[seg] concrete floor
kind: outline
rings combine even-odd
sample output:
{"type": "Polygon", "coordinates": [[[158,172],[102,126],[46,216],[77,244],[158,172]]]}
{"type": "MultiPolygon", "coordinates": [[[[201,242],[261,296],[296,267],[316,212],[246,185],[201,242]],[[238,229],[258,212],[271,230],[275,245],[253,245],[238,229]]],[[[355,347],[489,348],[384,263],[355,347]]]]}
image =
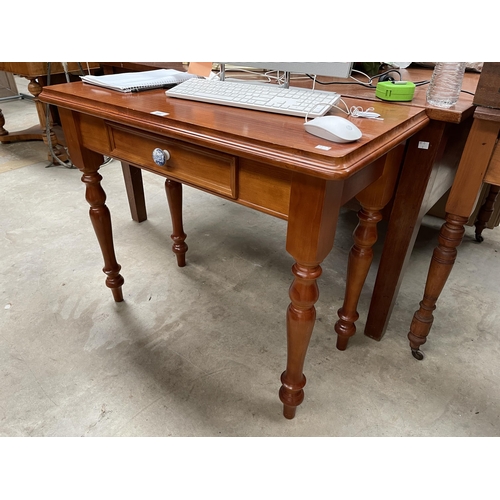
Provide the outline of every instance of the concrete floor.
{"type": "MultiPolygon", "coordinates": [[[[292,261],[285,249],[286,222],[185,187],[184,217],[189,246],[187,267],[178,269],[171,247],[171,226],[162,179],[144,172],[148,220],[140,224],[131,221],[119,162],[102,167],[103,183],[113,222],[117,258],[123,269],[125,302],[116,304],[105,286],[101,255],[90,223],[79,171],[58,166],[47,168],[46,149],[42,142],[0,145],[0,310],[0,437],[41,436],[331,436],[500,436],[499,303],[500,230],[484,230],[485,242],[476,244],[471,227],[467,229],[454,269],[439,302],[431,335],[423,348],[427,357],[419,363],[411,356],[406,335],[413,314],[421,298],[427,270],[442,220],[425,218],[384,339],[377,343],[362,334],[375,274],[371,271],[359,305],[358,331],[345,352],[336,351],[334,325],[344,292],[347,257],[357,219],[354,212],[342,211],[333,251],[323,264],[315,329],[306,360],[306,396],[293,421],[284,420],[278,394],[286,353],[285,320],[292,261]]],[[[37,123],[33,101],[1,102],[7,129],[13,131],[37,123]]],[[[384,226],[382,222],[373,268],[380,254],[384,226]]]]}

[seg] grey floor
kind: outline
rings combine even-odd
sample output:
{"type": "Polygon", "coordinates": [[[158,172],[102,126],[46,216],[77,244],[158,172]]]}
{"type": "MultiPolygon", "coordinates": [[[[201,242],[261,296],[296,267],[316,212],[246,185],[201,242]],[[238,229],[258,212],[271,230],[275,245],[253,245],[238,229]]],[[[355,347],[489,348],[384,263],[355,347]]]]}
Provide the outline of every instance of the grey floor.
{"type": "MultiPolygon", "coordinates": [[[[140,225],[131,220],[119,163],[114,161],[100,169],[112,216],[117,256],[125,279],[123,303],[116,304],[104,283],[101,255],[89,219],[79,170],[49,165],[43,142],[0,145],[0,283],[0,437],[42,436],[146,436],[328,436],[332,437],[405,436],[496,436],[500,435],[499,304],[500,230],[486,230],[483,244],[475,244],[472,228],[467,228],[454,270],[441,297],[422,363],[412,359],[406,338],[410,322],[422,294],[427,268],[442,220],[425,218],[384,339],[378,343],[362,335],[375,274],[371,270],[359,306],[358,331],[345,352],[336,351],[333,326],[343,297],[347,257],[357,219],[353,211],[342,211],[334,249],[323,264],[316,324],[306,361],[306,396],[293,421],[284,420],[278,394],[286,353],[285,320],[292,261],[285,249],[285,222],[189,188],[185,188],[184,216],[189,248],[187,267],[178,268],[171,250],[171,226],[162,179],[144,172],[148,219],[140,225]]],[[[13,131],[36,123],[35,107],[31,100],[1,102],[7,129],[13,131]]],[[[384,228],[382,224],[374,265],[380,254],[384,228]]]]}

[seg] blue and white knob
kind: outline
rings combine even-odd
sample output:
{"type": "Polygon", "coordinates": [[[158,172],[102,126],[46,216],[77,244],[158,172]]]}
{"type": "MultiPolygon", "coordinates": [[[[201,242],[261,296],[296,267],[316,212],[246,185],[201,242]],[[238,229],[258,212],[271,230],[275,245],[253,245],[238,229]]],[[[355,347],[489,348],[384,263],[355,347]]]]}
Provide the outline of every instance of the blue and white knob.
{"type": "Polygon", "coordinates": [[[160,148],[155,148],[152,153],[152,157],[155,164],[159,166],[164,166],[166,163],[170,158],[170,153],[166,150],[164,150],[160,148]]]}

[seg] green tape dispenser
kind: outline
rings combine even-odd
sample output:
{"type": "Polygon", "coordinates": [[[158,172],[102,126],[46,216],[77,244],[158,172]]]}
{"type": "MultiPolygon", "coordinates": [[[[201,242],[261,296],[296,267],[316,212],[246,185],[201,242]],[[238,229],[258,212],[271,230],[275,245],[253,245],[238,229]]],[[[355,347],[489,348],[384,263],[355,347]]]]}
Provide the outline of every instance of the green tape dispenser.
{"type": "Polygon", "coordinates": [[[403,81],[385,81],[377,83],[375,97],[388,101],[411,101],[413,98],[415,90],[415,85],[413,82],[403,81]]]}

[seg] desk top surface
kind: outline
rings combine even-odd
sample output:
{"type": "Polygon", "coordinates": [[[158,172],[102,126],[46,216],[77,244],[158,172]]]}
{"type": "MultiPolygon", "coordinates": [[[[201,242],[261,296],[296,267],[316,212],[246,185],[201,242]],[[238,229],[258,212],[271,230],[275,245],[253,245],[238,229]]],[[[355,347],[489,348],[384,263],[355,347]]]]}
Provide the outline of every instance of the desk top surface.
{"type": "MultiPolygon", "coordinates": [[[[415,95],[411,102],[399,102],[398,105],[409,106],[418,106],[426,108],[428,116],[434,120],[452,123],[459,123],[473,114],[474,109],[473,100],[480,76],[479,73],[467,71],[462,82],[462,92],[456,105],[447,109],[439,108],[426,103],[426,93],[429,84],[418,85],[415,90],[415,95]]],[[[322,77],[318,77],[318,81],[331,82],[329,85],[319,85],[315,87],[321,90],[331,90],[347,97],[369,100],[375,102],[382,102],[375,94],[376,79],[373,87],[368,87],[355,83],[350,79],[345,79],[322,77]]],[[[187,69],[186,63],[176,62],[161,63],[155,62],[127,62],[125,63],[100,63],[100,64],[127,71],[138,71],[156,68],[174,68],[182,71],[187,69]]],[[[408,68],[399,70],[402,80],[411,81],[415,83],[430,81],[434,69],[413,65],[408,68]]],[[[311,88],[313,80],[306,78],[301,78],[293,81],[292,85],[311,88]]],[[[360,81],[366,82],[366,78],[353,73],[360,81]]],[[[237,77],[243,77],[240,72],[237,77]]],[[[397,74],[391,75],[397,78],[397,74]]],[[[245,74],[243,78],[250,76],[245,74]]]]}
{"type": "MultiPolygon", "coordinates": [[[[363,138],[353,143],[339,144],[326,141],[305,132],[303,118],[196,102],[166,97],[164,90],[153,90],[137,93],[120,93],[80,82],[45,87],[40,97],[42,101],[118,123],[171,138],[268,163],[291,170],[297,170],[314,176],[332,179],[346,178],[378,158],[425,126],[430,121],[421,107],[405,106],[385,102],[371,103],[384,119],[379,121],[361,118],[350,118],[363,132],[363,138]],[[166,116],[158,116],[152,113],[158,111],[169,114],[166,116]],[[318,149],[318,146],[327,146],[328,150],[318,149]]],[[[367,102],[357,99],[346,98],[347,104],[367,107],[367,102]]],[[[331,110],[332,114],[344,116],[341,111],[331,110]]]]}
{"type": "MultiPolygon", "coordinates": [[[[462,84],[462,90],[457,103],[450,108],[445,109],[429,105],[426,101],[427,84],[417,85],[413,99],[409,102],[397,102],[398,106],[417,106],[425,108],[430,119],[452,123],[459,123],[474,113],[473,96],[481,74],[473,72],[466,72],[462,84]]],[[[323,90],[331,90],[337,92],[343,96],[368,100],[374,103],[381,103],[380,99],[375,96],[375,88],[377,81],[374,81],[373,88],[354,83],[350,80],[324,77],[317,77],[320,82],[331,82],[327,85],[317,85],[316,88],[323,90]]],[[[399,70],[402,80],[416,82],[429,82],[433,71],[429,68],[412,67],[399,70]]],[[[302,80],[301,86],[311,87],[312,81],[302,80]]],[[[360,81],[366,82],[366,78],[359,76],[360,81]]]]}

